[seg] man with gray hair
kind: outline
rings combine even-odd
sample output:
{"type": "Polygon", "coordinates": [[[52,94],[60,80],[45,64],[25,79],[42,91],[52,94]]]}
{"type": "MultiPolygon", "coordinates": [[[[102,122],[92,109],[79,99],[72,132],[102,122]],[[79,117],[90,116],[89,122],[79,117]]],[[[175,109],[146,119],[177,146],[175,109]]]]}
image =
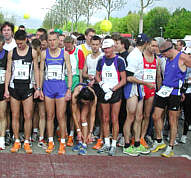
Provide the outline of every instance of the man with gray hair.
{"type": "Polygon", "coordinates": [[[190,67],[191,65],[191,56],[189,56],[185,54],[174,49],[172,43],[169,41],[164,41],[159,47],[160,52],[163,56],[167,58],[164,74],[164,79],[162,85],[160,89],[156,94],[156,99],[154,111],[153,115],[154,123],[156,131],[156,140],[154,143],[153,147],[151,149],[152,152],[157,152],[157,151],[166,147],[166,144],[163,142],[161,133],[162,133],[163,124],[162,123],[162,114],[164,110],[166,106],[169,112],[170,134],[170,143],[168,147],[166,149],[161,155],[165,157],[170,157],[174,155],[173,149],[174,143],[176,137],[177,129],[177,119],[178,111],[180,106],[181,96],[183,92],[182,88],[186,73],[187,66],[190,67]]]}

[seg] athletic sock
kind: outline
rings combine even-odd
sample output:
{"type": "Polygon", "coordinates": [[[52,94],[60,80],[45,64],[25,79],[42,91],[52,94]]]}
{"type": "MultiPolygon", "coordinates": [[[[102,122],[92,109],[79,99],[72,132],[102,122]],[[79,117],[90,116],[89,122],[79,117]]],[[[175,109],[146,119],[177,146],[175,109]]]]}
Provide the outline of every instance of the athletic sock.
{"type": "Polygon", "coordinates": [[[29,143],[29,140],[25,140],[24,143],[29,143]]]}
{"type": "Polygon", "coordinates": [[[65,143],[65,139],[62,139],[61,137],[61,143],[65,143]]]}
{"type": "Polygon", "coordinates": [[[72,129],[70,132],[70,135],[68,135],[73,137],[74,135],[74,131],[72,129]]]}
{"type": "Polygon", "coordinates": [[[123,147],[127,148],[130,147],[130,143],[125,143],[125,146],[123,147]]]}
{"type": "Polygon", "coordinates": [[[112,147],[116,147],[116,143],[117,141],[112,139],[112,146],[111,144],[112,147]]]}
{"type": "Polygon", "coordinates": [[[38,128],[34,128],[33,131],[33,133],[38,133],[38,128]]]}
{"type": "Polygon", "coordinates": [[[135,141],[134,145],[135,147],[139,147],[140,145],[140,141],[135,141]]]}
{"type": "Polygon", "coordinates": [[[108,137],[106,138],[104,138],[105,144],[105,145],[110,147],[110,138],[108,137]]]}
{"type": "Polygon", "coordinates": [[[53,142],[53,137],[50,137],[48,138],[49,142],[53,142]]]}
{"type": "Polygon", "coordinates": [[[43,140],[45,138],[43,137],[39,137],[39,141],[43,140]]]}

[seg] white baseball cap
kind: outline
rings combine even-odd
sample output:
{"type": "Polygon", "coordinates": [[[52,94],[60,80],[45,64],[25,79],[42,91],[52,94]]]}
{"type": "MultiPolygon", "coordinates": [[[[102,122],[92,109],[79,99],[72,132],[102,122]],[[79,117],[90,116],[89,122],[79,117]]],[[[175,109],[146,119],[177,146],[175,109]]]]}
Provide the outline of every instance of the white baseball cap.
{"type": "Polygon", "coordinates": [[[114,44],[114,40],[110,39],[104,39],[102,45],[103,50],[104,48],[108,48],[114,46],[115,42],[114,44]]]}

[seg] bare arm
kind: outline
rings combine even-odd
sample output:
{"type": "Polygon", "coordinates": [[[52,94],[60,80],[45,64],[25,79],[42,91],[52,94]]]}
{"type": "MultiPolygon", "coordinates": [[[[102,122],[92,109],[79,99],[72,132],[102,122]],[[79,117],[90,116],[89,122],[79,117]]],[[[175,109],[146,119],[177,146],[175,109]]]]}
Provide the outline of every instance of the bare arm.
{"type": "Polygon", "coordinates": [[[13,51],[10,51],[8,54],[7,65],[5,77],[5,94],[4,95],[7,99],[9,96],[8,87],[10,82],[11,76],[11,74],[12,70],[11,72],[12,64],[12,55],[13,51]]]}
{"type": "Polygon", "coordinates": [[[68,87],[71,88],[72,84],[72,66],[71,68],[69,53],[66,51],[64,51],[64,57],[66,65],[67,72],[68,78],[68,87]]]}
{"type": "Polygon", "coordinates": [[[90,114],[90,125],[89,130],[90,128],[90,133],[94,132],[93,131],[94,124],[95,120],[96,109],[97,101],[97,97],[93,89],[89,87],[88,86],[89,90],[90,90],[94,93],[94,97],[95,97],[94,101],[92,102],[90,114]]]}
{"type": "Polygon", "coordinates": [[[42,88],[44,76],[44,72],[45,60],[46,55],[45,51],[42,51],[40,61],[40,88],[42,88]]]}
{"type": "Polygon", "coordinates": [[[39,74],[38,60],[38,56],[36,50],[32,49],[32,54],[34,66],[34,73],[35,81],[38,89],[40,87],[39,74]]]}
{"type": "Polygon", "coordinates": [[[157,64],[157,69],[156,73],[157,71],[156,75],[157,87],[158,91],[159,90],[162,84],[162,78],[161,73],[161,69],[160,64],[161,66],[161,62],[160,58],[157,57],[158,65],[157,64]]]}
{"type": "Polygon", "coordinates": [[[80,83],[82,83],[83,82],[82,71],[80,68],[79,71],[80,83]]]}
{"type": "MultiPolygon", "coordinates": [[[[83,70],[83,74],[82,72],[83,76],[83,78],[86,78],[87,80],[88,76],[88,71],[86,62],[85,62],[83,70]]],[[[87,61],[87,60],[86,59],[86,61],[87,61]]]]}
{"type": "Polygon", "coordinates": [[[186,67],[191,67],[191,55],[189,55],[182,53],[181,56],[180,60],[181,59],[183,61],[184,65],[188,66],[186,67]]]}

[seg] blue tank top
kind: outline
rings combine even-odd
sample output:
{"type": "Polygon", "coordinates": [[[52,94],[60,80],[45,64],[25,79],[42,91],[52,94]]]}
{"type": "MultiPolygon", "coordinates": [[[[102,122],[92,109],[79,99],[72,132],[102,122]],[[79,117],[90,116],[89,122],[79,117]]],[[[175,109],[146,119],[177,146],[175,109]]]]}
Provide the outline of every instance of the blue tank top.
{"type": "Polygon", "coordinates": [[[65,63],[64,58],[64,51],[62,48],[60,54],[58,57],[52,57],[49,52],[49,51],[48,47],[46,50],[45,67],[45,80],[64,80],[65,78],[65,71],[64,73],[65,68],[64,61],[65,63]]]}
{"type": "Polygon", "coordinates": [[[168,59],[167,58],[166,63],[164,75],[163,85],[170,87],[172,87],[174,88],[171,94],[172,95],[181,95],[180,91],[180,87],[181,88],[184,81],[186,75],[186,71],[184,72],[181,71],[178,64],[179,58],[181,54],[181,52],[179,52],[176,57],[172,60],[168,59]]]}

